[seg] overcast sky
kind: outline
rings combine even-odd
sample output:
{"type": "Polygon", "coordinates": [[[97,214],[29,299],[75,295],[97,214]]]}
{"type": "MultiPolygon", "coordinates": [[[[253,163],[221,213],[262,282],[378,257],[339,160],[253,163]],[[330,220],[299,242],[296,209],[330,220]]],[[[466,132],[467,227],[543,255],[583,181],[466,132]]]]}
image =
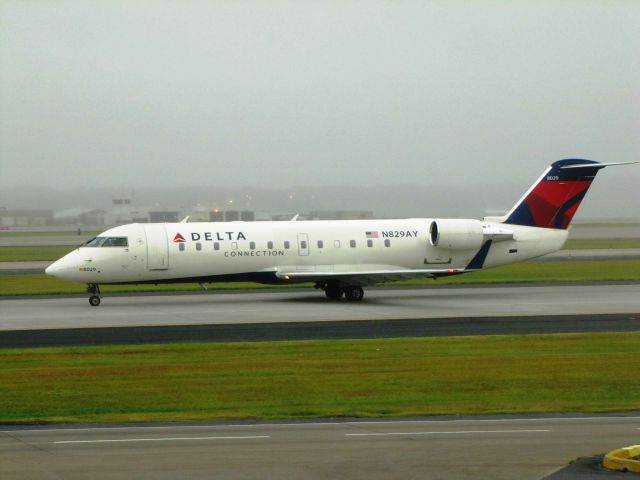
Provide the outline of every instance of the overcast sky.
{"type": "MultiPolygon", "coordinates": [[[[605,162],[640,160],[640,3],[636,1],[360,1],[56,1],[0,0],[0,187],[45,186],[70,189],[99,187],[232,186],[295,187],[330,184],[362,186],[393,184],[472,186],[478,191],[494,183],[509,183],[524,191],[549,163],[560,158],[587,158],[605,162]]],[[[606,169],[597,193],[620,216],[638,216],[640,166],[606,169]]]]}

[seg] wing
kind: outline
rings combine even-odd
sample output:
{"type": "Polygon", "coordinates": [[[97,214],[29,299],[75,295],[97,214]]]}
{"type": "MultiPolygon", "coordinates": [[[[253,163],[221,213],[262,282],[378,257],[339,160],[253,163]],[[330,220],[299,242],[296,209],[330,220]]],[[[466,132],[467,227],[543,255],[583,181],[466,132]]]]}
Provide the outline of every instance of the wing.
{"type": "Polygon", "coordinates": [[[334,280],[361,285],[370,285],[390,281],[421,277],[433,278],[454,275],[476,271],[475,269],[399,269],[395,270],[389,269],[382,269],[380,270],[328,271],[280,271],[276,272],[276,276],[280,279],[286,281],[300,281],[325,282],[334,280]]]}
{"type": "Polygon", "coordinates": [[[302,281],[325,282],[333,280],[359,285],[367,285],[396,280],[419,277],[435,278],[474,272],[482,269],[492,243],[490,238],[483,245],[474,257],[465,268],[429,269],[416,269],[372,268],[368,270],[364,268],[357,268],[335,271],[326,267],[318,266],[312,271],[300,271],[289,269],[278,270],[275,274],[279,279],[286,281],[302,281]]]}

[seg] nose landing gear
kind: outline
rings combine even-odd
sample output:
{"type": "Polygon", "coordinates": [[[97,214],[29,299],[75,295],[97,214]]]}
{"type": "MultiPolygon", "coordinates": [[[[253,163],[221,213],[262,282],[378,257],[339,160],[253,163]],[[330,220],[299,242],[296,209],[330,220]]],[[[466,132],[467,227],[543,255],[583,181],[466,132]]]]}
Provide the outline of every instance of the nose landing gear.
{"type": "Polygon", "coordinates": [[[89,304],[92,306],[99,306],[101,302],[99,285],[95,284],[89,284],[86,291],[92,295],[89,298],[89,304]]]}

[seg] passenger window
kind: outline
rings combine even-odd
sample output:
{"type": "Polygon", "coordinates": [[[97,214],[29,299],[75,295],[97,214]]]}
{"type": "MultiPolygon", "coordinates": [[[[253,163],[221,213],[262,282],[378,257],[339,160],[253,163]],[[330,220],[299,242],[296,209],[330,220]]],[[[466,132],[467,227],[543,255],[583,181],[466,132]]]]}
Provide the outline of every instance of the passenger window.
{"type": "Polygon", "coordinates": [[[185,245],[186,244],[182,243],[177,244],[179,245],[179,251],[184,251],[185,249],[185,245]]]}
{"type": "Polygon", "coordinates": [[[318,240],[317,243],[317,247],[319,248],[323,248],[323,242],[322,240],[318,240]]]}
{"type": "Polygon", "coordinates": [[[231,245],[232,250],[236,250],[238,249],[238,245],[237,242],[232,242],[231,245]]]}
{"type": "Polygon", "coordinates": [[[369,239],[367,241],[367,246],[369,247],[373,247],[373,240],[369,239]]]}
{"type": "Polygon", "coordinates": [[[340,240],[335,240],[334,243],[334,248],[340,248],[340,240]]]}
{"type": "Polygon", "coordinates": [[[267,243],[267,247],[269,250],[273,249],[273,241],[268,241],[267,243]]]}
{"type": "Polygon", "coordinates": [[[213,246],[216,251],[220,249],[220,245],[219,242],[214,242],[213,246]]]}
{"type": "Polygon", "coordinates": [[[356,241],[354,240],[350,240],[350,246],[351,248],[355,248],[356,246],[356,241]]]}
{"type": "Polygon", "coordinates": [[[284,247],[285,249],[289,249],[290,247],[290,242],[288,241],[284,241],[284,247]]]}
{"type": "Polygon", "coordinates": [[[201,251],[202,249],[202,244],[199,242],[198,242],[195,244],[196,248],[197,251],[201,251]]]}
{"type": "Polygon", "coordinates": [[[300,246],[302,249],[306,249],[307,247],[307,242],[303,240],[300,242],[300,246]]]}
{"type": "Polygon", "coordinates": [[[255,248],[255,242],[251,241],[249,245],[250,249],[254,250],[255,248]]]}
{"type": "Polygon", "coordinates": [[[385,247],[390,247],[390,239],[385,239],[384,242],[385,247]]]}

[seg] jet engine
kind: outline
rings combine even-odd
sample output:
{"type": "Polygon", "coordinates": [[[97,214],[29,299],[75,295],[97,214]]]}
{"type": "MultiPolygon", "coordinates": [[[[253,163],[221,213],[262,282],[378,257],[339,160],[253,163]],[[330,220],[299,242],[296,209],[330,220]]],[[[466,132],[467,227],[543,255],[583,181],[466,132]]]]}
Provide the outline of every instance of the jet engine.
{"type": "Polygon", "coordinates": [[[483,223],[477,220],[467,219],[439,219],[431,222],[429,230],[429,241],[432,246],[452,250],[476,250],[480,248],[484,239],[483,223]]]}

